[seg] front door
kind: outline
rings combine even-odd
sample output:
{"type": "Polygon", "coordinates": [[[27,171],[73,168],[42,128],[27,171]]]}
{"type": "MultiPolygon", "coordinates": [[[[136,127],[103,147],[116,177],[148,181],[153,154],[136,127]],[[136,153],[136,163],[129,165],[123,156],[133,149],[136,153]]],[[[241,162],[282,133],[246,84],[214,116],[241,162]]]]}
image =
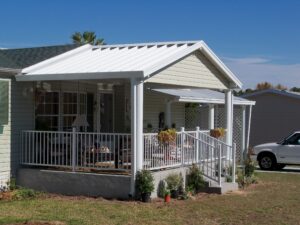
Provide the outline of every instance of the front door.
{"type": "Polygon", "coordinates": [[[114,100],[113,93],[100,93],[100,132],[107,133],[113,132],[114,130],[114,109],[113,105],[114,100]]]}

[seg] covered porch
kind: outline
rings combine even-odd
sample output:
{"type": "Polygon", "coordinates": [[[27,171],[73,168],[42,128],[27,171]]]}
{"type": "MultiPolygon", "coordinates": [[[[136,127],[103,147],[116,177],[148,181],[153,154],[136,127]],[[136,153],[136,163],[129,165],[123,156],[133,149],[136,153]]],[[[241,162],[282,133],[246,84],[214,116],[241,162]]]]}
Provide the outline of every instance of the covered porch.
{"type": "MultiPolygon", "coordinates": [[[[131,194],[134,193],[135,176],[136,172],[142,169],[155,170],[188,166],[195,163],[202,167],[202,171],[207,178],[221,186],[224,173],[228,173],[229,169],[234,175],[236,156],[236,146],[233,142],[233,98],[232,91],[241,85],[234,75],[221,62],[203,42],[192,42],[182,43],[165,43],[100,47],[84,46],[25,69],[17,77],[17,81],[31,82],[34,110],[35,130],[21,130],[21,165],[26,166],[66,169],[75,172],[117,171],[131,175],[131,194]],[[155,100],[154,91],[160,88],[176,89],[181,88],[204,88],[215,89],[224,91],[224,101],[226,137],[224,141],[211,137],[206,129],[201,131],[199,127],[185,130],[185,113],[173,122],[171,118],[172,107],[163,95],[155,100]],[[162,144],[156,132],[167,127],[176,128],[175,141],[166,144],[162,144]]],[[[177,114],[181,110],[185,111],[185,104],[178,102],[173,104],[178,107],[172,114],[177,114]]],[[[235,183],[235,176],[231,177],[235,183]]]]}

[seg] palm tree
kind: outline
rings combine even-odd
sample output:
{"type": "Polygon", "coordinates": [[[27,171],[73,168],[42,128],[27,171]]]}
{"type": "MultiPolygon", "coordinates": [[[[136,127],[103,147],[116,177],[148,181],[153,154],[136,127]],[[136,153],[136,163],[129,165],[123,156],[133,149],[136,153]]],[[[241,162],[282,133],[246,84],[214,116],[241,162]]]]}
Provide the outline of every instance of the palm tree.
{"type": "Polygon", "coordinates": [[[97,38],[95,32],[86,31],[82,33],[78,32],[75,32],[71,37],[74,44],[86,44],[88,43],[94,45],[101,45],[105,44],[103,38],[97,38]]]}

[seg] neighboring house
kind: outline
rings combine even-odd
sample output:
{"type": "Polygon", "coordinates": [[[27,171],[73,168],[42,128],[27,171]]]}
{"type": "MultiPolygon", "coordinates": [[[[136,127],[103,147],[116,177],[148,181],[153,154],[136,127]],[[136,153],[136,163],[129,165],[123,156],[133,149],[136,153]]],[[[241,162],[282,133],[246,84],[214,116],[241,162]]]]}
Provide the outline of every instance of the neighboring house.
{"type": "MultiPolygon", "coordinates": [[[[232,90],[241,88],[241,82],[221,61],[203,41],[190,41],[184,42],[150,43],[137,44],[92,46],[88,44],[74,48],[76,46],[52,47],[62,51],[51,51],[52,56],[45,53],[52,48],[33,48],[21,57],[22,49],[14,55],[12,50],[0,50],[0,57],[4,57],[0,70],[2,82],[5,87],[3,105],[2,134],[0,134],[1,152],[7,155],[0,167],[6,176],[3,180],[10,174],[17,175],[17,182],[22,185],[42,190],[63,193],[125,198],[134,193],[135,172],[144,168],[153,171],[157,183],[170,171],[179,171],[185,174],[185,168],[193,163],[199,163],[202,167],[204,175],[211,185],[222,187],[224,180],[222,176],[231,172],[225,168],[235,168],[235,145],[233,141],[233,106],[238,99],[233,99],[232,90]],[[223,105],[225,116],[221,118],[226,129],[225,142],[211,137],[204,131],[197,128],[186,130],[185,102],[208,104],[204,100],[193,94],[193,89],[215,89],[224,92],[217,100],[212,98],[210,103],[223,105]],[[175,140],[158,138],[157,131],[166,127],[174,127],[177,131],[175,140]],[[188,100],[181,89],[189,89],[193,96],[188,100]],[[32,57],[33,51],[39,52],[33,61],[26,61],[32,57]],[[175,98],[171,90],[177,90],[178,94],[175,98]],[[108,171],[102,175],[98,172],[104,170],[108,171]]],[[[213,106],[207,120],[212,121],[213,106]]],[[[253,102],[243,100],[250,106],[253,102]]],[[[215,127],[214,123],[210,122],[210,128],[215,127]]]]}
{"type": "Polygon", "coordinates": [[[292,132],[300,130],[300,93],[294,92],[277,90],[272,89],[257,91],[253,93],[241,96],[250,100],[256,101],[256,105],[253,110],[252,117],[251,129],[250,142],[250,146],[254,146],[260,144],[270,142],[277,142],[281,140],[292,132]]]}

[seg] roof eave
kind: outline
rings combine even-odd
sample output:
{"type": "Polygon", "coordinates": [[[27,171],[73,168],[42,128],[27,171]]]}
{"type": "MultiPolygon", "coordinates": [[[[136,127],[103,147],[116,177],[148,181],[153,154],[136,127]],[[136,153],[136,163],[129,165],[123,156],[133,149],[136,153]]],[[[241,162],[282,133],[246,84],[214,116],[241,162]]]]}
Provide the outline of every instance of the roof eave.
{"type": "Polygon", "coordinates": [[[56,74],[35,74],[33,75],[19,74],[15,76],[17,81],[52,81],[73,80],[88,80],[109,79],[124,79],[139,78],[143,78],[144,76],[142,71],[122,71],[120,72],[106,72],[84,73],[78,73],[56,74]]]}

